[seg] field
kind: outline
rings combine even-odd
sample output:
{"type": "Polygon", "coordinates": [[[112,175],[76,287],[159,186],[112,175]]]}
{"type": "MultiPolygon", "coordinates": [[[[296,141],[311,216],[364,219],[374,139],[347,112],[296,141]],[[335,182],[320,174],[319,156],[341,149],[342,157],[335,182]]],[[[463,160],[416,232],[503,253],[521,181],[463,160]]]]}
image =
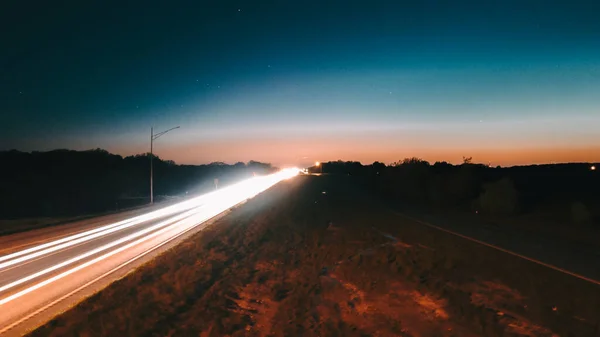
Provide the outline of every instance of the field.
{"type": "Polygon", "coordinates": [[[600,287],[512,256],[421,225],[377,203],[358,188],[349,176],[302,176],[280,184],[244,204],[203,232],[198,234],[31,333],[38,336],[347,336],[600,336],[600,287]]]}

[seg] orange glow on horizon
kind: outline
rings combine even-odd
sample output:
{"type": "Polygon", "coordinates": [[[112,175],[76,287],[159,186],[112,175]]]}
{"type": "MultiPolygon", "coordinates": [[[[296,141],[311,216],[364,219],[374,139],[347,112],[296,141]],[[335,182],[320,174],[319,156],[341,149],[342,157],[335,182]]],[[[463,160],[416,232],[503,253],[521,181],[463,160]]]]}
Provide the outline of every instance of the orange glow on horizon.
{"type": "Polygon", "coordinates": [[[370,164],[377,161],[387,164],[409,157],[418,157],[433,163],[437,161],[445,161],[456,164],[462,163],[462,157],[473,157],[473,162],[504,166],[577,162],[600,162],[600,146],[594,145],[587,146],[539,147],[514,144],[492,147],[476,146],[461,146],[451,147],[444,142],[431,142],[424,144],[417,142],[403,142],[390,140],[386,137],[363,139],[359,138],[349,139],[332,138],[330,139],[250,139],[226,140],[172,145],[163,147],[158,154],[161,158],[173,160],[181,164],[204,164],[220,161],[232,164],[236,162],[254,160],[271,163],[278,166],[295,166],[306,167],[314,165],[318,166],[316,162],[341,160],[348,161],[359,161],[364,164],[370,164]]]}

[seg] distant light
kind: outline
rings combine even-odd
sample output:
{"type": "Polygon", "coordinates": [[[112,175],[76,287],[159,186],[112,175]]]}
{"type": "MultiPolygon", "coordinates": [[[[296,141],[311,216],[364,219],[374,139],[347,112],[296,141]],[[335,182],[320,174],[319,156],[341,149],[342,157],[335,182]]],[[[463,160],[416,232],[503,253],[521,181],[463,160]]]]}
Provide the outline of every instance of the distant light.
{"type": "Polygon", "coordinates": [[[318,166],[316,167],[320,166],[321,163],[317,161],[316,163],[315,161],[315,166],[318,166]]]}
{"type": "Polygon", "coordinates": [[[596,170],[596,166],[592,165],[590,168],[590,170],[595,171],[596,170]]]}

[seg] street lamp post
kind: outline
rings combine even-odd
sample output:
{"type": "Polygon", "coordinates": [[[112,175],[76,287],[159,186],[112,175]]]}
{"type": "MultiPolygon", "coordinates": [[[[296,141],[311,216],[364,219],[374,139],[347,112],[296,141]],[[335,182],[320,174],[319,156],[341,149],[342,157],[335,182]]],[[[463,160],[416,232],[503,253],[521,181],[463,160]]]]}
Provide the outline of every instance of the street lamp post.
{"type": "Polygon", "coordinates": [[[155,134],[153,132],[153,127],[151,127],[151,131],[150,154],[150,204],[153,204],[153,141],[157,139],[161,136],[170,131],[180,128],[180,126],[175,127],[162,132],[155,134]]]}
{"type": "Polygon", "coordinates": [[[321,175],[322,173],[322,165],[321,163],[317,161],[316,163],[315,161],[315,166],[319,168],[321,175]]]}

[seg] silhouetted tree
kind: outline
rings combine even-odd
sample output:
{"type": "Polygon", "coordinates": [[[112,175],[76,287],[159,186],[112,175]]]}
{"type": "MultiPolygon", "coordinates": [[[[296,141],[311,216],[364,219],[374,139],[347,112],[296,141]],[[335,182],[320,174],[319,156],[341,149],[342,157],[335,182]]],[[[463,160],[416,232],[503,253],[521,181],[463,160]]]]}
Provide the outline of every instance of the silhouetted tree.
{"type": "Polygon", "coordinates": [[[379,173],[379,174],[385,170],[386,166],[386,165],[380,162],[376,161],[371,166],[373,170],[376,174],[379,173]]]}
{"type": "Polygon", "coordinates": [[[592,220],[592,215],[587,206],[583,203],[579,201],[571,203],[571,219],[574,223],[579,224],[587,224],[591,222],[592,220]]]}
{"type": "Polygon", "coordinates": [[[400,161],[399,161],[392,163],[392,166],[413,165],[415,165],[430,166],[429,162],[426,161],[422,159],[416,157],[412,157],[410,158],[406,158],[400,161]]]}
{"type": "MultiPolygon", "coordinates": [[[[149,185],[150,157],[149,153],[125,157],[112,154],[100,148],[87,151],[58,150],[46,152],[38,152],[0,151],[0,218],[9,218],[43,216],[56,216],[91,213],[115,209],[117,204],[120,209],[149,202],[149,185]]],[[[223,163],[208,165],[178,165],[172,161],[165,161],[154,155],[155,196],[159,201],[162,195],[182,195],[210,190],[214,178],[218,177],[222,186],[236,180],[251,176],[252,172],[245,164],[228,165],[223,163]]],[[[257,174],[269,173],[273,168],[268,164],[253,161],[252,165],[257,174]]]]}
{"type": "Polygon", "coordinates": [[[496,182],[490,183],[484,185],[484,191],[479,198],[478,202],[483,212],[495,215],[512,215],[517,211],[518,203],[518,193],[512,181],[508,178],[504,178],[496,182]]]}

